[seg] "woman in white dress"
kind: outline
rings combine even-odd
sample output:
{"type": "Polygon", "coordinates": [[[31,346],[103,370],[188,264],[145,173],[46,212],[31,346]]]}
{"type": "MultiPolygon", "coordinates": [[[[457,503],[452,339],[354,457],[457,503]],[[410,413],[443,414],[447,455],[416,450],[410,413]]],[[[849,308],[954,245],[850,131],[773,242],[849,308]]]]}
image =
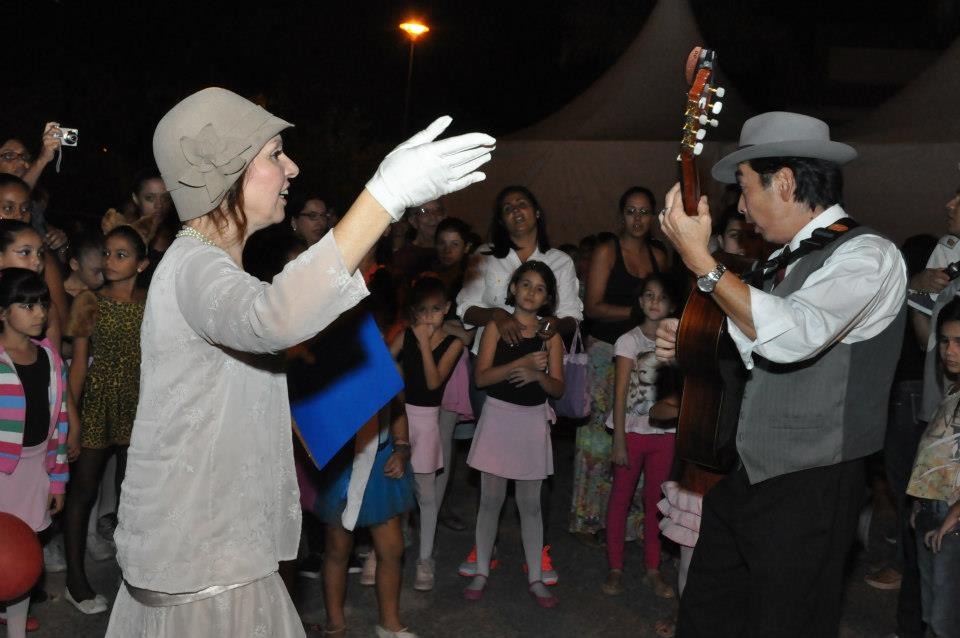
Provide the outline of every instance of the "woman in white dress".
{"type": "Polygon", "coordinates": [[[158,123],[153,142],[155,158],[184,226],[154,274],[143,321],[140,395],[115,537],[124,578],[110,620],[107,637],[156,636],[304,636],[303,627],[277,573],[278,561],[296,557],[301,519],[292,453],[290,416],[285,378],[262,354],[276,352],[310,338],[368,293],[355,268],[386,227],[408,208],[484,179],[476,169],[489,159],[494,139],[476,133],[435,141],[451,120],[443,117],[390,153],[337,227],[291,263],[268,285],[241,270],[243,245],[253,232],[283,219],[287,188],[299,169],[284,153],[279,132],[291,125],[241,97],[223,89],[209,87],[181,101],[158,123]]]}

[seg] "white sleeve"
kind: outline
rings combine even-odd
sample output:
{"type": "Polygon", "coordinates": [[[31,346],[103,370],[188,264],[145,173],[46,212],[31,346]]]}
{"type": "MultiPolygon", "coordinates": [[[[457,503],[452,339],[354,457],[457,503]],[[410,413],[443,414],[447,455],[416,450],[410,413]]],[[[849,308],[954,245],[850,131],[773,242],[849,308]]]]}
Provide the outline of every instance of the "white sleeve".
{"type": "Polygon", "coordinates": [[[558,250],[563,259],[557,259],[551,268],[556,276],[557,281],[558,303],[554,314],[559,318],[571,317],[579,321],[583,321],[583,303],[579,296],[579,283],[572,258],[558,250]]]}
{"type": "Polygon", "coordinates": [[[640,348],[640,344],[632,329],[619,337],[616,341],[614,347],[614,357],[618,356],[633,359],[639,354],[640,348]]]}
{"type": "Polygon", "coordinates": [[[729,332],[747,368],[752,368],[752,352],[776,363],[799,362],[813,357],[835,342],[855,343],[876,336],[894,320],[904,304],[906,285],[906,269],[899,252],[893,244],[875,235],[862,235],[846,242],[816,271],[809,276],[801,289],[783,298],[750,287],[751,312],[757,338],[751,341],[728,319],[729,332]]]}
{"type": "Polygon", "coordinates": [[[243,352],[274,352],[296,345],[318,333],[346,310],[354,306],[368,293],[359,271],[352,276],[348,273],[332,232],[287,265],[271,284],[266,284],[244,272],[224,253],[211,251],[206,247],[188,252],[178,266],[175,281],[177,303],[188,325],[207,341],[243,352]]]}
{"type": "Polygon", "coordinates": [[[467,328],[477,327],[466,322],[465,313],[472,307],[487,307],[483,302],[483,297],[486,275],[487,260],[493,257],[477,253],[470,260],[465,275],[463,285],[456,299],[456,313],[467,328]]]}

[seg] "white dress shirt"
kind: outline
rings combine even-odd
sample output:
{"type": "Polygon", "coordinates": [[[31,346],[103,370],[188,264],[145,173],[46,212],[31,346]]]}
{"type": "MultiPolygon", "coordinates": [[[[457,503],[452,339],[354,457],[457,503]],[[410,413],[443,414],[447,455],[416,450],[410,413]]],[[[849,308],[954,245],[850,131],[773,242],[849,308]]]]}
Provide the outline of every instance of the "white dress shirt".
{"type": "MultiPolygon", "coordinates": [[[[458,316],[462,319],[470,307],[491,308],[500,308],[512,313],[513,307],[505,303],[508,292],[508,285],[513,274],[522,263],[512,247],[505,257],[499,259],[486,253],[492,249],[488,243],[478,249],[467,271],[462,289],[456,299],[458,316]]],[[[558,297],[554,315],[559,318],[571,317],[579,321],[583,320],[583,304],[578,294],[579,284],[572,258],[558,249],[550,249],[544,253],[537,248],[527,260],[543,261],[556,276],[558,297]]],[[[472,347],[475,354],[478,350],[483,328],[480,326],[472,347]]]]}
{"type": "MultiPolygon", "coordinates": [[[[800,289],[782,298],[755,288],[750,288],[751,314],[757,337],[752,341],[728,318],[728,326],[730,334],[747,368],[752,369],[754,353],[776,363],[792,363],[812,358],[837,341],[848,344],[860,342],[876,336],[894,320],[904,304],[907,279],[905,264],[897,247],[887,239],[874,234],[865,234],[850,239],[837,248],[820,269],[811,274],[800,289]]],[[[815,229],[824,228],[847,216],[839,205],[834,205],[822,212],[799,231],[789,243],[791,250],[798,249],[800,242],[810,237],[815,229]]],[[[771,256],[776,257],[784,249],[778,249],[771,256]]],[[[788,275],[794,264],[787,266],[788,275]]]]}

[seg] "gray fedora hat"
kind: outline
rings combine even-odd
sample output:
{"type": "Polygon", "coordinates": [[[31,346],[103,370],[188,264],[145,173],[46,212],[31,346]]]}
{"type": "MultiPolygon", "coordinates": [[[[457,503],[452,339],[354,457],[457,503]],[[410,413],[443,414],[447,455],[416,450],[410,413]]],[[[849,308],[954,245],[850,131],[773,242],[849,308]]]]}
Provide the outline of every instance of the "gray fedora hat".
{"type": "Polygon", "coordinates": [[[774,157],[800,157],[827,160],[843,164],[855,158],[858,152],[850,146],[830,139],[828,124],[818,119],[795,113],[774,111],[761,114],[746,120],[742,129],[737,150],[725,156],[714,165],[711,172],[714,179],[726,183],[734,183],[738,164],[751,159],[774,157]]]}
{"type": "Polygon", "coordinates": [[[256,104],[226,89],[212,86],[192,94],[173,107],[160,121],[154,133],[153,146],[155,160],[181,220],[186,221],[203,215],[216,208],[250,162],[271,138],[293,125],[275,116],[256,104]]]}

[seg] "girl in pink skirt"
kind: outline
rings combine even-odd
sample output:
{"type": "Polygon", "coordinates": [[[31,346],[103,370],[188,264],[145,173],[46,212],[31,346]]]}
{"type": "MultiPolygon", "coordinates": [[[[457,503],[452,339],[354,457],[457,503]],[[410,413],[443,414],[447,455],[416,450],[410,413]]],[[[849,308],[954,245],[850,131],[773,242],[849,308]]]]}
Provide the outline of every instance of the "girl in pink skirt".
{"type": "MultiPolygon", "coordinates": [[[[0,511],[18,516],[37,533],[51,525],[51,515],[63,509],[65,489],[68,477],[67,440],[68,429],[66,375],[64,363],[48,340],[39,340],[44,330],[50,297],[42,276],[33,271],[19,268],[0,269],[0,322],[3,328],[0,338],[0,392],[3,408],[0,412],[0,511]]],[[[21,600],[0,602],[6,609],[7,636],[23,637],[27,630],[29,591],[21,600]]],[[[36,629],[38,625],[34,620],[31,629],[36,629]]]]}
{"type": "Polygon", "coordinates": [[[439,413],[446,383],[463,351],[463,341],[443,330],[444,319],[450,308],[445,286],[441,280],[433,276],[423,276],[414,282],[409,297],[408,311],[412,324],[392,341],[391,354],[400,358],[405,384],[405,399],[417,500],[420,510],[420,544],[414,587],[417,591],[430,591],[434,584],[434,562],[432,557],[440,500],[437,495],[437,472],[444,469],[443,456],[439,422],[439,413]]]}
{"type": "Polygon", "coordinates": [[[556,279],[550,268],[541,261],[531,260],[520,266],[511,277],[506,303],[515,307],[514,316],[523,326],[520,342],[510,343],[501,338],[496,323],[492,321],[485,326],[475,367],[476,387],[487,389],[487,396],[468,457],[467,464],[481,472],[481,495],[476,527],[477,573],[464,591],[465,599],[476,600],[482,598],[489,574],[489,566],[508,479],[516,480],[516,500],[521,520],[521,533],[528,570],[529,592],[541,607],[554,607],[558,601],[542,582],[541,557],[543,546],[543,525],[540,506],[540,492],[543,480],[554,472],[549,423],[552,413],[546,399],[563,396],[564,388],[562,363],[563,345],[557,333],[545,340],[540,335],[549,328],[541,325],[539,317],[552,315],[557,299],[556,279]]]}

